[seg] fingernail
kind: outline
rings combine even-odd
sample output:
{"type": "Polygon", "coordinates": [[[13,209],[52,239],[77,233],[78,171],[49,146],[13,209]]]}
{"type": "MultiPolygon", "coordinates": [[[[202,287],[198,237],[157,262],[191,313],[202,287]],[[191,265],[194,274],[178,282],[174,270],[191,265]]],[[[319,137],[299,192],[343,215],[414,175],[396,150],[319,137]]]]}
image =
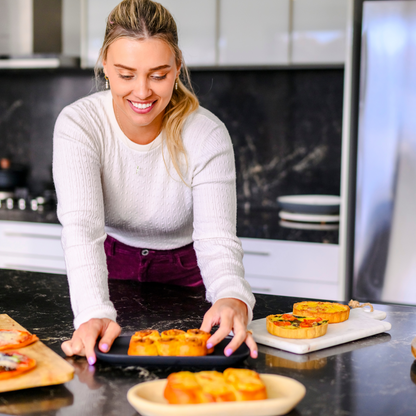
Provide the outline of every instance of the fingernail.
{"type": "Polygon", "coordinates": [[[90,357],[88,358],[88,362],[90,365],[94,365],[95,361],[94,357],[90,357]]]}
{"type": "Polygon", "coordinates": [[[109,348],[107,344],[102,344],[101,347],[102,350],[106,352],[107,352],[109,348]]]}
{"type": "Polygon", "coordinates": [[[213,347],[212,343],[207,343],[206,345],[207,349],[211,349],[213,347]]]}
{"type": "Polygon", "coordinates": [[[233,350],[229,348],[225,350],[225,354],[227,357],[231,355],[233,352],[233,350]]]}
{"type": "Polygon", "coordinates": [[[257,358],[258,356],[258,352],[256,351],[252,351],[252,352],[251,356],[252,354],[252,358],[257,358]]]}

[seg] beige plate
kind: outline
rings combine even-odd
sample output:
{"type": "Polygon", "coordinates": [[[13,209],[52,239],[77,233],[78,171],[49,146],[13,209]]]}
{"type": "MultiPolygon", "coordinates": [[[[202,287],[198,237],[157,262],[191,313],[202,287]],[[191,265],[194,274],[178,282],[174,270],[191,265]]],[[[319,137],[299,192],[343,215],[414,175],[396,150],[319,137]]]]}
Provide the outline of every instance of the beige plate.
{"type": "Polygon", "coordinates": [[[141,383],[133,387],[128,391],[127,398],[131,405],[141,414],[145,416],[196,416],[218,416],[222,415],[231,416],[271,416],[284,415],[294,408],[304,397],[306,390],[302,384],[294,379],[282,376],[269,374],[260,374],[261,378],[265,384],[267,389],[268,399],[257,401],[230,402],[188,405],[171,405],[164,399],[163,394],[166,384],[166,379],[141,383]]]}

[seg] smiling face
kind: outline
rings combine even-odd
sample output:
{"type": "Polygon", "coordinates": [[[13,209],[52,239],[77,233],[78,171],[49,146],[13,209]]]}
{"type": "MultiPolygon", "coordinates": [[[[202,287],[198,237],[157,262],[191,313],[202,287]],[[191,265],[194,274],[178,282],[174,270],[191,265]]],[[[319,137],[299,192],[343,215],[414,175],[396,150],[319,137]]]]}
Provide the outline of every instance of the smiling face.
{"type": "Polygon", "coordinates": [[[164,41],[152,38],[143,40],[137,40],[126,38],[120,38],[112,43],[108,49],[106,58],[103,62],[104,72],[109,79],[115,113],[120,127],[129,139],[140,144],[147,144],[154,140],[160,132],[165,109],[171,99],[176,78],[179,76],[180,67],[176,65],[175,57],[172,51],[164,41]]]}

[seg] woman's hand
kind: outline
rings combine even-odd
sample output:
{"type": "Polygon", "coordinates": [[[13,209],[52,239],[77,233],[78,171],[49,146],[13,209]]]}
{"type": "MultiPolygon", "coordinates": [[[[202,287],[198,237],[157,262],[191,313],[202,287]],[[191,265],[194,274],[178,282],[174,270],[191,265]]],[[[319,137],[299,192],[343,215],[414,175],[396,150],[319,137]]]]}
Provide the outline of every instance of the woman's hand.
{"type": "Polygon", "coordinates": [[[121,334],[121,328],[117,323],[107,318],[103,318],[101,319],[92,319],[84,323],[76,330],[74,332],[71,340],[62,343],[61,348],[67,356],[77,355],[86,356],[89,364],[91,365],[95,364],[96,360],[94,349],[97,340],[100,336],[99,349],[103,352],[107,352],[116,338],[121,334]]]}
{"type": "Polygon", "coordinates": [[[235,298],[224,298],[216,301],[210,309],[206,312],[200,329],[209,333],[214,325],[220,325],[218,329],[207,342],[207,349],[217,344],[229,334],[232,329],[234,336],[232,340],[227,346],[223,353],[227,356],[230,356],[244,341],[250,349],[250,355],[253,359],[258,357],[257,345],[250,332],[247,331],[247,307],[245,303],[235,298]]]}

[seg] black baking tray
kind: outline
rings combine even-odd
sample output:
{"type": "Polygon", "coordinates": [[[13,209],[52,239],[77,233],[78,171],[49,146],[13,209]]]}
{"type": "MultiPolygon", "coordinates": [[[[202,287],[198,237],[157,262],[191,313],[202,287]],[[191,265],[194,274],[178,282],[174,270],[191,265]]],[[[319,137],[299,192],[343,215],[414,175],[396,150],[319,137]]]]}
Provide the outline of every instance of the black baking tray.
{"type": "Polygon", "coordinates": [[[98,343],[95,347],[95,352],[98,360],[117,365],[136,366],[150,366],[154,365],[158,366],[162,365],[171,366],[232,366],[246,359],[250,353],[249,349],[244,342],[232,355],[228,357],[224,355],[224,350],[231,340],[230,338],[226,338],[214,347],[214,353],[204,356],[187,356],[183,357],[175,356],[137,356],[127,355],[130,340],[131,336],[120,336],[114,342],[109,352],[105,353],[101,352],[98,348],[98,343]]]}

